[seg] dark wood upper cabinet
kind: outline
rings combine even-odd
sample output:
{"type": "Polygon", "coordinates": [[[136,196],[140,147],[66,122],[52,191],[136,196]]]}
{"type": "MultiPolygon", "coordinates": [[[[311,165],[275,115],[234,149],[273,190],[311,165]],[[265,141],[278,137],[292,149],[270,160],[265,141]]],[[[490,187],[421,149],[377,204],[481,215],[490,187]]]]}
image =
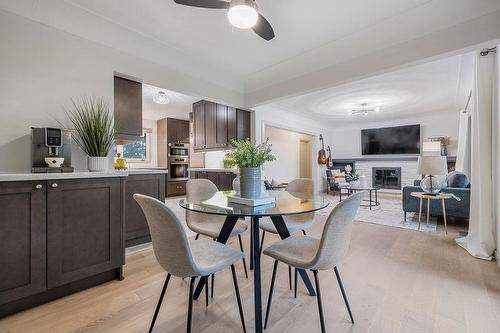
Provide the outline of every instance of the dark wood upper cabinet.
{"type": "Polygon", "coordinates": [[[232,141],[237,139],[237,113],[235,108],[227,106],[227,131],[228,143],[230,144],[232,141]]]}
{"type": "Polygon", "coordinates": [[[251,138],[251,121],[250,112],[244,110],[238,109],[237,110],[237,139],[239,140],[243,140],[249,138],[251,138]]]}
{"type": "Polygon", "coordinates": [[[177,120],[177,142],[184,143],[189,143],[189,121],[187,120],[177,120]]]}
{"type": "Polygon", "coordinates": [[[114,124],[118,140],[138,140],[139,137],[143,135],[142,114],[142,85],[141,83],[114,76],[114,124]]]}
{"type": "Polygon", "coordinates": [[[217,103],[207,102],[204,104],[205,112],[205,142],[206,148],[213,148],[217,147],[217,103]]]}
{"type": "Polygon", "coordinates": [[[46,287],[46,190],[45,181],[40,182],[0,182],[0,211],[2,216],[0,226],[0,305],[44,291],[46,287]]]}
{"type": "Polygon", "coordinates": [[[48,187],[47,192],[47,287],[51,288],[59,286],[119,267],[124,263],[124,255],[123,230],[121,214],[121,180],[116,178],[57,180],[47,182],[48,187]]]}
{"type": "Polygon", "coordinates": [[[193,104],[194,147],[193,148],[198,151],[203,150],[207,150],[226,149],[232,140],[236,139],[240,140],[250,138],[251,134],[251,120],[250,113],[251,112],[207,101],[200,101],[193,104]]]}
{"type": "Polygon", "coordinates": [[[167,118],[167,139],[168,143],[177,143],[177,137],[178,123],[177,119],[167,118]]]}
{"type": "Polygon", "coordinates": [[[193,104],[193,116],[194,138],[194,150],[200,150],[206,148],[205,131],[205,109],[204,107],[205,101],[200,101],[193,104]]]}
{"type": "Polygon", "coordinates": [[[216,143],[215,147],[226,147],[228,142],[228,125],[227,110],[227,106],[219,104],[217,104],[216,109],[217,120],[216,121],[216,143]]]}

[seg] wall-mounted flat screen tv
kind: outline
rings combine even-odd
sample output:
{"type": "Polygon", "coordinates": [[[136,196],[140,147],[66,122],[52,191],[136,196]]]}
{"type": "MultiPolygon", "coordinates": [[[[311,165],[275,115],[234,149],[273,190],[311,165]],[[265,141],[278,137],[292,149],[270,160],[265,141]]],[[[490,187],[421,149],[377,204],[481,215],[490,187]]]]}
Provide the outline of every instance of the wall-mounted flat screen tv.
{"type": "Polygon", "coordinates": [[[408,125],[406,126],[402,126],[361,130],[362,155],[402,154],[420,154],[420,125],[408,125]]]}

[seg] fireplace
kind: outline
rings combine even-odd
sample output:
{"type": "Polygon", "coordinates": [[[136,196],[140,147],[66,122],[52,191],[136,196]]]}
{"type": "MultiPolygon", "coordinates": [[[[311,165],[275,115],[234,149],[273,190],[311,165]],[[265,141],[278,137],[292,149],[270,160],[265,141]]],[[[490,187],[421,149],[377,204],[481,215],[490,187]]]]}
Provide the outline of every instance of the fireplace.
{"type": "Polygon", "coordinates": [[[372,167],[372,185],[378,187],[385,189],[394,189],[401,190],[401,168],[393,167],[394,168],[383,167],[385,168],[376,167],[372,167]]]}

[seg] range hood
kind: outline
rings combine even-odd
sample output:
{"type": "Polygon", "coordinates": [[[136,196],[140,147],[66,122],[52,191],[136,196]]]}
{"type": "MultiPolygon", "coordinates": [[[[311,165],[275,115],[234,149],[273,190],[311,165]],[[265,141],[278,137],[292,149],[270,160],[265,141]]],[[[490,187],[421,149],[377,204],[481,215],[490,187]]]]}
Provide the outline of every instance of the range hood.
{"type": "Polygon", "coordinates": [[[140,140],[143,135],[142,112],[142,83],[126,78],[115,76],[114,79],[114,123],[116,134],[115,143],[120,145],[133,142],[140,140]]]}

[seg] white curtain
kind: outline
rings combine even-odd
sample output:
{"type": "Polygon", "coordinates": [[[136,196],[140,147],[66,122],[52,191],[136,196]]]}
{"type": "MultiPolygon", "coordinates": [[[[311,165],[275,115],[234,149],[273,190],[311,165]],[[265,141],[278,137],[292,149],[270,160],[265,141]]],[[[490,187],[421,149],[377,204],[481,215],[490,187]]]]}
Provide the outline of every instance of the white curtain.
{"type": "Polygon", "coordinates": [[[465,249],[472,255],[479,258],[490,260],[499,246],[496,234],[500,235],[500,207],[499,197],[500,188],[499,177],[500,167],[498,150],[500,149],[499,134],[500,127],[499,110],[499,57],[498,53],[491,52],[486,56],[475,55],[475,65],[473,99],[473,108],[471,118],[471,202],[468,236],[457,239],[457,243],[465,249]]]}
{"type": "Polygon", "coordinates": [[[462,172],[468,176],[470,180],[471,174],[471,117],[469,112],[465,111],[460,114],[459,130],[458,145],[456,163],[455,169],[462,172]]]}

